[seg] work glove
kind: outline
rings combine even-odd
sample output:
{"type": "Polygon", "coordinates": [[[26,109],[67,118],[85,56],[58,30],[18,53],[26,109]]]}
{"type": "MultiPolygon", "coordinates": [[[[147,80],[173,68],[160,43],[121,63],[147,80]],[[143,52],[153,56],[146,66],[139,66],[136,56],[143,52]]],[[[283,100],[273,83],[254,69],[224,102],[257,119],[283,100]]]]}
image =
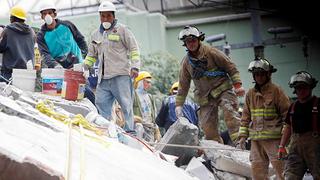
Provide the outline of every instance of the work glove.
{"type": "Polygon", "coordinates": [[[245,137],[241,137],[239,141],[237,143],[236,148],[239,149],[245,150],[246,148],[245,141],[246,143],[246,138],[245,137]]]}
{"type": "Polygon", "coordinates": [[[131,68],[131,70],[130,74],[131,78],[135,79],[139,74],[139,69],[135,68],[131,68]]]}
{"type": "Polygon", "coordinates": [[[183,117],[183,110],[182,112],[183,107],[181,106],[176,106],[175,111],[177,119],[178,119],[182,117],[183,117]]]}
{"type": "Polygon", "coordinates": [[[90,74],[89,70],[85,70],[84,72],[83,70],[83,76],[86,78],[84,79],[88,79],[90,74]]]}
{"type": "Polygon", "coordinates": [[[241,97],[245,95],[245,91],[241,84],[242,83],[236,83],[232,86],[234,87],[234,92],[235,92],[237,96],[241,97]]]}
{"type": "Polygon", "coordinates": [[[160,142],[161,138],[161,134],[158,126],[155,127],[154,138],[156,142],[160,142]]]}
{"type": "Polygon", "coordinates": [[[287,151],[286,151],[285,147],[284,147],[280,145],[278,149],[278,159],[281,160],[285,159],[287,155],[287,151]]]}
{"type": "Polygon", "coordinates": [[[63,69],[62,65],[58,63],[53,67],[56,69],[63,69]]]}

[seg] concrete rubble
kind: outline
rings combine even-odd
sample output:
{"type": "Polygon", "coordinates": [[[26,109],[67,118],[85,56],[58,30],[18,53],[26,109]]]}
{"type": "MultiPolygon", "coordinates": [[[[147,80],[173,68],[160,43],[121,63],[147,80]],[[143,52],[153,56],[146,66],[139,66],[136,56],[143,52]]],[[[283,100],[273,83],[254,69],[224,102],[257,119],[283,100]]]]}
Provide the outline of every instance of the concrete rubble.
{"type": "MultiPolygon", "coordinates": [[[[129,179],[142,180],[153,179],[210,180],[217,180],[224,179],[233,180],[251,179],[249,156],[249,151],[238,150],[233,147],[220,144],[214,141],[206,140],[199,140],[199,129],[185,118],[181,118],[171,126],[159,143],[153,147],[146,144],[130,136],[117,126],[115,120],[108,121],[99,115],[94,105],[87,98],[80,101],[67,101],[60,97],[22,91],[11,85],[0,84],[0,179],[28,180],[35,179],[39,180],[88,179],[113,179],[118,180],[129,179]],[[79,113],[88,120],[89,124],[94,126],[99,131],[84,129],[74,125],[72,129],[64,122],[59,121],[42,113],[34,107],[40,102],[50,102],[56,112],[71,118],[79,113]],[[199,149],[204,153],[199,157],[199,149]]],[[[274,175],[270,170],[270,176],[274,175]]]]}
{"type": "MultiPolygon", "coordinates": [[[[146,180],[153,179],[158,180],[169,179],[194,180],[199,178],[192,177],[185,171],[164,160],[166,155],[147,148],[143,145],[131,148],[137,141],[117,129],[117,131],[128,145],[119,142],[118,138],[112,138],[108,136],[108,130],[103,131],[104,133],[99,135],[93,131],[76,126],[69,128],[68,125],[44,114],[35,109],[35,105],[42,100],[53,102],[52,104],[59,113],[72,117],[73,115],[70,111],[81,108],[83,113],[94,111],[93,107],[87,104],[86,100],[78,102],[72,102],[66,101],[58,97],[47,96],[39,93],[32,93],[20,91],[12,86],[0,85],[0,173],[0,179],[25,180],[46,180],[81,179],[85,180],[102,179],[107,179],[122,180],[129,179],[146,180]],[[59,107],[58,104],[64,104],[59,107]]],[[[101,128],[98,130],[105,130],[101,128]]]]}
{"type": "Polygon", "coordinates": [[[198,136],[199,131],[197,127],[189,122],[186,118],[182,117],[177,120],[168,130],[162,138],[159,145],[155,146],[155,149],[160,151],[166,154],[174,155],[179,157],[176,161],[176,165],[179,166],[188,164],[188,163],[191,159],[193,157],[197,155],[197,149],[174,147],[162,145],[161,144],[171,144],[190,145],[195,146],[199,145],[199,141],[198,136]]]}

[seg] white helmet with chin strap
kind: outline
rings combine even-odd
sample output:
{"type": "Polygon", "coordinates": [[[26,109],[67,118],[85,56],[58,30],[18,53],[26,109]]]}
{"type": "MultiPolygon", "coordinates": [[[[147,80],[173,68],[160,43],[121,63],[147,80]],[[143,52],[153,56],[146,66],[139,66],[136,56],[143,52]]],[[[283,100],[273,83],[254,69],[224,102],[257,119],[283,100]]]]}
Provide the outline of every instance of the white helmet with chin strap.
{"type": "Polygon", "coordinates": [[[300,71],[295,74],[291,76],[289,83],[289,87],[291,88],[295,87],[300,84],[303,83],[309,85],[312,89],[317,86],[316,85],[318,81],[314,78],[309,73],[305,71],[300,71]]]}
{"type": "Polygon", "coordinates": [[[205,34],[199,31],[196,27],[192,26],[185,26],[183,30],[180,31],[178,39],[184,41],[187,37],[192,36],[199,38],[200,41],[203,41],[205,37],[205,34]]]}
{"type": "Polygon", "coordinates": [[[250,63],[248,69],[248,71],[252,73],[260,71],[264,71],[273,73],[277,71],[277,69],[272,66],[266,59],[263,59],[258,57],[251,62],[250,63]]]}
{"type": "Polygon", "coordinates": [[[100,5],[98,9],[98,13],[99,12],[109,11],[116,12],[116,8],[114,4],[112,2],[108,1],[103,1],[100,5]]]}

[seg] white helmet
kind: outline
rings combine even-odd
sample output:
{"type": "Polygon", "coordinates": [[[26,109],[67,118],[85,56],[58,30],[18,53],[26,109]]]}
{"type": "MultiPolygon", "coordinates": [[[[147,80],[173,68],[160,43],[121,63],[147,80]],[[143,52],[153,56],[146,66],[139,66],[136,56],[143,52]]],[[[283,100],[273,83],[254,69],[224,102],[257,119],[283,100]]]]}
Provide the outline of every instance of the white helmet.
{"type": "Polygon", "coordinates": [[[103,1],[100,5],[98,9],[99,12],[107,11],[111,11],[116,12],[116,8],[114,4],[112,2],[108,1],[103,1]]]}
{"type": "Polygon", "coordinates": [[[48,0],[44,1],[42,1],[41,5],[40,3],[40,7],[39,11],[41,14],[41,11],[45,10],[52,9],[56,11],[56,7],[54,3],[52,1],[48,0]]]}
{"type": "Polygon", "coordinates": [[[250,63],[248,69],[249,73],[250,72],[265,71],[274,73],[275,72],[278,70],[276,69],[265,59],[259,58],[257,58],[251,62],[250,63]]]}
{"type": "Polygon", "coordinates": [[[295,74],[291,76],[289,83],[289,87],[291,88],[295,87],[301,83],[304,83],[308,85],[312,88],[316,87],[316,85],[318,81],[314,78],[309,73],[305,71],[300,71],[295,74]]]}
{"type": "Polygon", "coordinates": [[[195,37],[200,38],[201,41],[204,40],[204,33],[200,32],[196,27],[192,26],[185,26],[183,30],[180,31],[179,36],[179,40],[180,40],[184,41],[186,37],[190,36],[194,36],[195,37]]]}

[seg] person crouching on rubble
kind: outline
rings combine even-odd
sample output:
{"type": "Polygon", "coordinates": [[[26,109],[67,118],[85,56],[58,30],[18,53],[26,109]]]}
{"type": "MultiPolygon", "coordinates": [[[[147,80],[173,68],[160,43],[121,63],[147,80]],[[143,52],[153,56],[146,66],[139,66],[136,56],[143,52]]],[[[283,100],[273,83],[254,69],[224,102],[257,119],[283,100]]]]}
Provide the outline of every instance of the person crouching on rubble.
{"type": "Polygon", "coordinates": [[[278,159],[277,152],[284,120],[290,104],[289,99],[280,87],[271,82],[271,74],[277,71],[267,60],[261,58],[257,58],[249,64],[248,71],[251,72],[255,83],[255,86],[248,91],[246,95],[242,114],[241,123],[239,130],[239,140],[237,148],[241,149],[245,149],[245,142],[247,138],[251,138],[251,148],[250,155],[251,167],[253,179],[261,180],[268,179],[269,161],[271,163],[278,179],[284,179],[283,176],[284,163],[278,159]]]}
{"type": "MultiPolygon", "coordinates": [[[[165,129],[162,131],[166,132],[170,127],[173,124],[177,121],[177,117],[175,113],[176,95],[178,91],[179,82],[175,82],[171,87],[169,91],[169,96],[164,99],[158,114],[156,118],[156,122],[159,127],[165,129]]],[[[192,101],[188,99],[186,99],[183,106],[183,117],[185,117],[191,123],[197,126],[198,126],[198,116],[197,112],[199,108],[199,106],[192,101]]]]}
{"type": "Polygon", "coordinates": [[[152,82],[151,81],[152,77],[150,73],[146,71],[140,71],[138,76],[135,78],[134,83],[135,92],[134,97],[133,108],[136,131],[137,131],[137,137],[142,139],[142,138],[147,141],[150,142],[160,141],[161,137],[159,129],[155,122],[156,110],[155,100],[154,99],[152,95],[147,92],[151,87],[152,86],[152,82]]]}
{"type": "Polygon", "coordinates": [[[223,143],[223,141],[218,132],[218,107],[222,108],[224,114],[224,118],[230,135],[234,140],[236,139],[240,122],[240,116],[238,112],[238,103],[237,96],[242,96],[245,94],[240,77],[239,71],[237,69],[235,64],[222,52],[213,47],[201,43],[205,38],[204,33],[200,32],[195,26],[186,26],[179,34],[179,38],[187,49],[187,54],[183,59],[181,64],[179,78],[179,88],[176,97],[176,106],[175,110],[178,118],[183,116],[183,105],[187,96],[190,86],[191,80],[193,80],[195,87],[194,94],[196,103],[200,105],[199,122],[207,140],[214,140],[223,143]]]}
{"type": "Polygon", "coordinates": [[[301,71],[291,76],[289,84],[290,88],[295,88],[293,93],[297,95],[297,101],[293,102],[290,107],[285,120],[285,126],[279,147],[279,159],[287,158],[284,173],[285,179],[292,180],[301,180],[308,168],[315,180],[320,179],[320,117],[318,112],[320,107],[319,98],[312,95],[313,88],[315,88],[318,81],[307,72],[301,71]],[[289,147],[289,154],[285,158],[286,152],[285,148],[289,140],[291,136],[291,143],[289,147]]]}

